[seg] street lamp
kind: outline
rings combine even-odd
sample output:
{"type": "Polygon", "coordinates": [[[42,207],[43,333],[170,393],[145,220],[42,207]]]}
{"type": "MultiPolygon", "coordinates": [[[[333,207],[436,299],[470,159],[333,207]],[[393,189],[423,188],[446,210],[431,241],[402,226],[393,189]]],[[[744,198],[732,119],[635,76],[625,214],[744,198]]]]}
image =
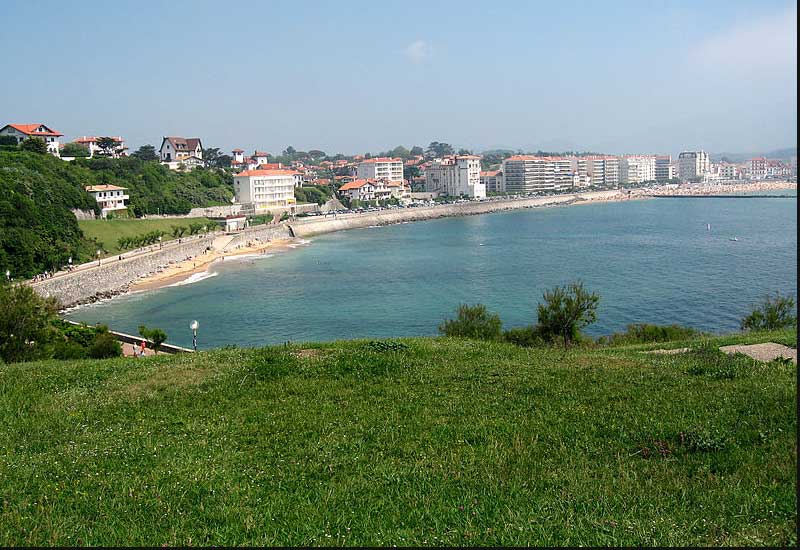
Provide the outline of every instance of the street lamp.
{"type": "Polygon", "coordinates": [[[158,237],[159,245],[160,250],[162,247],[162,236],[160,236],[158,237]]]}
{"type": "Polygon", "coordinates": [[[190,324],[190,329],[192,330],[193,336],[193,348],[196,353],[197,350],[197,331],[199,327],[199,324],[197,320],[192,320],[190,324]]]}
{"type": "Polygon", "coordinates": [[[5,273],[7,280],[10,281],[10,274],[11,274],[10,270],[7,269],[5,273]]]}
{"type": "Polygon", "coordinates": [[[100,259],[101,251],[99,248],[96,252],[96,254],[98,261],[98,266],[100,266],[100,259]]]}
{"type": "Polygon", "coordinates": [[[71,255],[68,259],[69,268],[71,271],[72,264],[72,260],[73,262],[71,255]]]}

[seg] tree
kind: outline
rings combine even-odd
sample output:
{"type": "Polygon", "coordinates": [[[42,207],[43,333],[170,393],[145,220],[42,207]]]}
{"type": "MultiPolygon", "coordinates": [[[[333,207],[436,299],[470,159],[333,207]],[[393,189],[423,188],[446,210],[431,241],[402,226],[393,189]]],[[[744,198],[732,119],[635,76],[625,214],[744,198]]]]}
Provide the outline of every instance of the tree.
{"type": "Polygon", "coordinates": [[[167,340],[167,334],[163,330],[156,328],[150,329],[144,325],[139,325],[139,334],[144,338],[152,342],[154,351],[158,352],[161,345],[167,340]]]}
{"type": "Polygon", "coordinates": [[[0,360],[9,363],[33,360],[46,356],[48,347],[57,333],[51,322],[57,317],[58,303],[55,298],[42,298],[30,286],[19,284],[0,283],[0,360]]]}
{"type": "Polygon", "coordinates": [[[0,135],[0,146],[3,146],[16,149],[18,142],[17,138],[13,136],[9,135],[0,135]]]}
{"type": "Polygon", "coordinates": [[[458,337],[498,341],[502,339],[502,322],[497,314],[487,312],[486,305],[478,304],[471,306],[462,303],[458,308],[456,319],[446,320],[438,327],[440,333],[449,337],[458,337]]]}
{"type": "Polygon", "coordinates": [[[48,151],[46,142],[42,138],[36,137],[26,138],[20,145],[20,148],[25,151],[41,154],[46,154],[48,151]]]}
{"type": "Polygon", "coordinates": [[[410,151],[401,145],[396,147],[388,152],[388,156],[397,158],[406,159],[410,157],[410,151]]]}
{"type": "Polygon", "coordinates": [[[159,160],[159,156],[156,152],[155,147],[151,145],[143,145],[136,150],[132,155],[134,157],[140,160],[145,161],[155,161],[159,160]]]}
{"type": "Polygon", "coordinates": [[[587,291],[581,281],[570,283],[566,286],[558,287],[543,293],[544,304],[538,304],[538,328],[543,335],[563,339],[565,349],[580,336],[580,329],[596,321],[596,312],[600,297],[597,293],[587,291]]]}
{"type": "Polygon", "coordinates": [[[285,156],[291,157],[295,155],[296,151],[292,146],[289,146],[281,153],[285,156]]]}
{"type": "Polygon", "coordinates": [[[795,306],[795,298],[791,295],[787,296],[783,296],[777,291],[774,296],[766,296],[760,304],[753,308],[751,312],[741,320],[741,328],[744,330],[772,330],[790,327],[797,325],[797,318],[795,306]]]}
{"type": "Polygon", "coordinates": [[[413,146],[410,151],[410,156],[419,156],[424,155],[424,151],[422,147],[418,146],[413,146]]]}
{"type": "Polygon", "coordinates": [[[75,157],[86,158],[90,156],[90,153],[88,147],[78,143],[71,142],[66,144],[62,150],[61,155],[65,157],[75,157]]]}
{"type": "Polygon", "coordinates": [[[421,172],[418,166],[405,166],[403,170],[404,174],[403,175],[404,179],[411,181],[414,177],[415,178],[420,176],[421,172]]]}
{"type": "Polygon", "coordinates": [[[98,152],[98,156],[104,156],[108,157],[113,156],[119,147],[119,143],[113,137],[109,137],[101,137],[97,139],[97,145],[100,150],[98,152]]]}
{"type": "Polygon", "coordinates": [[[318,150],[313,149],[308,152],[308,154],[312,159],[317,160],[323,158],[327,156],[325,152],[318,150]]]}
{"type": "Polygon", "coordinates": [[[454,150],[452,146],[446,143],[442,143],[434,141],[429,144],[427,151],[428,156],[436,158],[439,158],[454,154],[454,150]]]}
{"type": "Polygon", "coordinates": [[[460,148],[462,149],[459,149],[457,154],[460,155],[472,155],[472,152],[469,150],[464,148],[460,148]]]}
{"type": "Polygon", "coordinates": [[[120,344],[112,334],[106,330],[96,336],[88,352],[88,356],[94,359],[102,359],[122,356],[122,348],[120,344]]]}

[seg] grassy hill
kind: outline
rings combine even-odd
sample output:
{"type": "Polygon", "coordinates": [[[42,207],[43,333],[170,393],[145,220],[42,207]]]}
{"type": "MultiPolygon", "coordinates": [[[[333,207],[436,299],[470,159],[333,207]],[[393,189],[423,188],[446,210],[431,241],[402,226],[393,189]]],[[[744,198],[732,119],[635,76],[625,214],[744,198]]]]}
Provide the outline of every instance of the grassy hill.
{"type": "MultiPolygon", "coordinates": [[[[34,363],[0,365],[0,545],[238,544],[305,545],[785,545],[796,543],[796,366],[777,363],[760,364],[743,357],[730,358],[706,349],[676,356],[641,353],[646,346],[572,351],[518,348],[507,344],[424,338],[377,342],[357,341],[245,350],[236,349],[144,359],[34,363]]],[[[717,339],[710,343],[796,341],[795,331],[717,339]]]]}
{"type": "Polygon", "coordinates": [[[157,230],[167,233],[162,238],[163,242],[178,239],[172,235],[172,226],[188,226],[193,223],[202,223],[211,228],[217,228],[217,224],[205,217],[191,218],[143,219],[113,219],[79,220],[78,225],[86,238],[103,244],[107,252],[106,256],[118,254],[120,250],[117,246],[118,239],[125,237],[136,237],[157,230]]]}

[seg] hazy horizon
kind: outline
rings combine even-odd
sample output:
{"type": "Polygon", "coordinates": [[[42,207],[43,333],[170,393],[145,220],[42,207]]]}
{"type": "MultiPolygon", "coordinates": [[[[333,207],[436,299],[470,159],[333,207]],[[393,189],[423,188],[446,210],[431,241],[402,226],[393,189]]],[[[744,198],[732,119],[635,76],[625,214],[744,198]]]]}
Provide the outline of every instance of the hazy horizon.
{"type": "Polygon", "coordinates": [[[408,2],[393,7],[356,1],[343,6],[308,1],[301,10],[290,2],[240,2],[234,11],[209,2],[121,5],[10,1],[4,4],[6,26],[0,47],[20,54],[4,60],[8,84],[0,92],[0,123],[46,123],[72,139],[84,135],[122,135],[132,150],[145,143],[159,146],[162,135],[201,136],[205,147],[257,149],[278,153],[290,144],[299,150],[321,149],[329,154],[375,152],[439,141],[478,151],[492,148],[599,151],[611,153],[669,153],[696,148],[715,153],[752,153],[797,147],[797,10],[795,1],[740,1],[730,2],[617,2],[612,4],[495,2],[490,5],[408,2]]]}

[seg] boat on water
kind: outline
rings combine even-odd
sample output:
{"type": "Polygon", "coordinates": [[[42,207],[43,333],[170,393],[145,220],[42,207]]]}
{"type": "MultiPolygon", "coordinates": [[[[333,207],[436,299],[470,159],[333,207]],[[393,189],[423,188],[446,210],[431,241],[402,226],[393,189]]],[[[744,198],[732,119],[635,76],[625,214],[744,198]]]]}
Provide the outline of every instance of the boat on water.
{"type": "Polygon", "coordinates": [[[711,224],[709,223],[707,223],[707,230],[710,231],[711,229],[711,224]]]}
{"type": "Polygon", "coordinates": [[[738,238],[737,237],[733,237],[728,239],[731,241],[738,241],[738,238]]]}

